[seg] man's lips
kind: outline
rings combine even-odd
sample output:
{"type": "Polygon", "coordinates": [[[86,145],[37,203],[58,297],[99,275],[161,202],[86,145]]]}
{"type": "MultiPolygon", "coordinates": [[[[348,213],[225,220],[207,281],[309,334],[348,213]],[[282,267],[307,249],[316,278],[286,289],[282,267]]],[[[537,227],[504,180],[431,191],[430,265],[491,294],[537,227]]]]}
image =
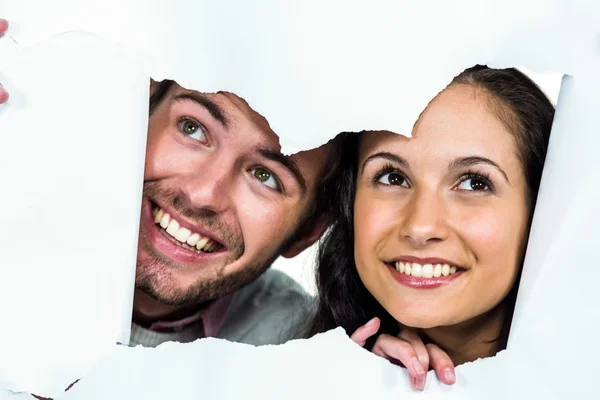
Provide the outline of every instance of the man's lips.
{"type": "Polygon", "coordinates": [[[214,252],[226,250],[222,240],[218,238],[215,234],[195,224],[190,223],[178,214],[168,209],[162,207],[151,201],[152,213],[153,221],[168,238],[173,240],[175,244],[180,244],[191,251],[214,252]]]}
{"type": "Polygon", "coordinates": [[[196,248],[192,247],[177,240],[172,237],[159,225],[154,222],[155,218],[153,214],[152,206],[149,201],[145,201],[143,206],[144,210],[143,214],[144,218],[145,233],[150,245],[153,249],[167,258],[177,263],[191,265],[195,268],[216,257],[220,257],[226,253],[224,248],[218,249],[212,252],[200,251],[196,248]]]}

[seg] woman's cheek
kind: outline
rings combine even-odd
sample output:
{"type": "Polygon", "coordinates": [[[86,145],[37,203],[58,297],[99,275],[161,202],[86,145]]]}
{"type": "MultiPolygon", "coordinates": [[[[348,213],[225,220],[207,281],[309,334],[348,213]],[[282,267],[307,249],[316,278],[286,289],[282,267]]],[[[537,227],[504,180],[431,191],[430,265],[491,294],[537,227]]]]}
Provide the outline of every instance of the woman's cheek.
{"type": "Polygon", "coordinates": [[[483,208],[476,211],[472,210],[463,214],[455,225],[459,235],[467,247],[469,252],[475,256],[476,263],[475,268],[478,276],[486,281],[495,283],[493,292],[504,293],[513,280],[517,268],[515,255],[520,251],[514,237],[519,235],[513,224],[512,218],[492,208],[483,208]]]}
{"type": "Polygon", "coordinates": [[[396,222],[395,211],[394,207],[388,201],[376,198],[376,197],[358,193],[356,198],[354,212],[355,257],[357,264],[363,266],[378,259],[378,250],[389,238],[396,222]]]}
{"type": "Polygon", "coordinates": [[[482,261],[486,259],[491,255],[495,256],[501,248],[505,247],[507,242],[506,238],[510,230],[508,226],[509,220],[500,216],[494,208],[482,207],[478,209],[468,208],[455,215],[453,226],[459,236],[478,260],[482,261]]]}

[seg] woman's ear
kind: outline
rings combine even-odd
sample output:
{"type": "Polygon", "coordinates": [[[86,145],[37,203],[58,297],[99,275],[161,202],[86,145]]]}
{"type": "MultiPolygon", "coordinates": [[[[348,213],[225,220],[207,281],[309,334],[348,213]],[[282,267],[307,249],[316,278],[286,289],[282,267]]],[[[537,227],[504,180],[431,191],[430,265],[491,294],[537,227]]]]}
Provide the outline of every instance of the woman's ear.
{"type": "Polygon", "coordinates": [[[292,258],[296,256],[316,242],[330,225],[330,219],[324,215],[320,215],[310,226],[303,230],[293,242],[288,245],[281,255],[286,258],[292,258]]]}

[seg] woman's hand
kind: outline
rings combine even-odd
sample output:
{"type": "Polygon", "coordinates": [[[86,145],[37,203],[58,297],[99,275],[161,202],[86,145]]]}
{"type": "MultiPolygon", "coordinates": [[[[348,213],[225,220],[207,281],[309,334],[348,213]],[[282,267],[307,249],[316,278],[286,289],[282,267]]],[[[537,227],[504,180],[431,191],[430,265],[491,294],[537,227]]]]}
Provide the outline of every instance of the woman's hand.
{"type": "MultiPolygon", "coordinates": [[[[425,386],[426,375],[430,364],[435,371],[438,377],[444,384],[450,385],[455,383],[454,366],[449,356],[437,346],[433,344],[425,345],[416,333],[408,329],[403,329],[397,337],[386,334],[380,335],[373,347],[372,352],[394,363],[400,362],[408,369],[412,387],[417,390],[423,390],[425,386]]],[[[353,332],[351,339],[361,346],[364,346],[368,338],[376,334],[380,326],[379,318],[374,318],[353,332]]]]}
{"type": "MultiPolygon", "coordinates": [[[[0,85],[0,104],[5,103],[8,99],[9,96],[5,89],[3,88],[1,84],[0,85]]],[[[8,23],[5,19],[0,19],[0,35],[4,34],[7,31],[8,27],[8,23]]]]}

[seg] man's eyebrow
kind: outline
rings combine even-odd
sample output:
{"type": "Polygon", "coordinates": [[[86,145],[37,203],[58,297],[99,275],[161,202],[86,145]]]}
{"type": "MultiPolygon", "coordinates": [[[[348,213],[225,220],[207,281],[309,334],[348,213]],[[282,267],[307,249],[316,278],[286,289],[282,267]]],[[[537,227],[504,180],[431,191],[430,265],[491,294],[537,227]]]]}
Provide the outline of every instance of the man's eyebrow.
{"type": "Polygon", "coordinates": [[[510,182],[507,175],[503,169],[499,165],[493,161],[487,158],[478,156],[471,156],[457,159],[449,163],[449,169],[463,168],[473,166],[479,164],[487,164],[492,166],[496,168],[503,176],[510,186],[510,182]]]}
{"type": "Polygon", "coordinates": [[[361,174],[363,173],[365,168],[368,163],[374,160],[379,158],[387,160],[393,162],[402,166],[406,168],[410,168],[408,162],[404,159],[392,153],[388,152],[379,152],[373,154],[366,159],[361,168],[361,174]]]}
{"type": "Polygon", "coordinates": [[[265,148],[260,148],[256,151],[264,157],[272,161],[276,162],[280,164],[291,172],[301,189],[303,196],[307,190],[307,185],[306,180],[296,162],[292,159],[288,157],[277,151],[271,149],[265,148]]]}
{"type": "Polygon", "coordinates": [[[196,92],[184,92],[172,96],[172,102],[183,101],[190,101],[197,104],[202,107],[206,109],[211,115],[215,119],[225,128],[227,128],[229,124],[229,120],[226,116],[226,113],[221,106],[206,96],[200,93],[196,92]]]}

